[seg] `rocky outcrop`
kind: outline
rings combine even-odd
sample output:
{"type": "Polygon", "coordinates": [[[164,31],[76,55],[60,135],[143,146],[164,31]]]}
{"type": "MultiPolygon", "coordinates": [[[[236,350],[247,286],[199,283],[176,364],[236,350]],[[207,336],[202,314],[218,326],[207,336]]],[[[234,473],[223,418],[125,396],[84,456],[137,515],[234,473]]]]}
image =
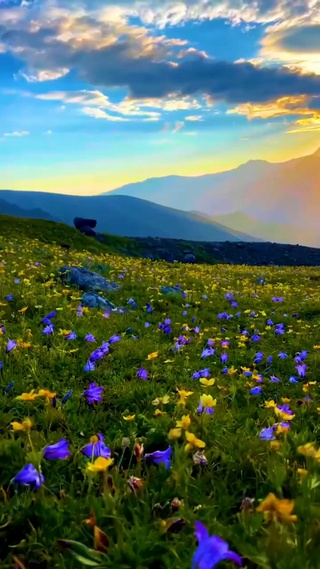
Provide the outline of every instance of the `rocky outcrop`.
{"type": "Polygon", "coordinates": [[[97,221],[93,219],[88,219],[79,217],[75,217],[73,222],[76,229],[87,236],[96,237],[96,233],[94,230],[97,224],[97,221]]]}

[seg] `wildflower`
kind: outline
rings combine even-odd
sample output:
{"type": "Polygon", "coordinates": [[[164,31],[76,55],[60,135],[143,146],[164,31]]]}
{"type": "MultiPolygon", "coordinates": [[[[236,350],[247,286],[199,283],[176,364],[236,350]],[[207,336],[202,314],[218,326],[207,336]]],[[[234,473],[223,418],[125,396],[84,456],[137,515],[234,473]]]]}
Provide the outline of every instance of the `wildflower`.
{"type": "Polygon", "coordinates": [[[108,344],[118,343],[117,342],[121,341],[121,336],[117,334],[114,334],[114,335],[110,337],[107,343],[105,343],[105,344],[109,343],[108,344]]]}
{"type": "Polygon", "coordinates": [[[147,462],[149,461],[156,465],[162,463],[165,465],[165,469],[169,469],[172,455],[172,448],[169,446],[166,450],[162,451],[156,451],[152,453],[146,453],[144,457],[147,462]]]}
{"type": "Polygon", "coordinates": [[[306,375],[306,371],[307,365],[302,363],[295,366],[298,373],[299,377],[305,377],[306,375]]]}
{"type": "Polygon", "coordinates": [[[193,377],[194,380],[196,380],[200,378],[209,378],[210,376],[210,370],[207,368],[196,372],[194,372],[193,377]]]}
{"type": "Polygon", "coordinates": [[[167,414],[166,412],[159,409],[156,409],[154,413],[155,416],[162,416],[167,414]]]}
{"type": "Polygon", "coordinates": [[[274,426],[270,426],[272,427],[265,428],[260,432],[259,437],[262,440],[275,440],[274,431],[274,426]]]}
{"type": "Polygon", "coordinates": [[[134,421],[134,420],[136,416],[134,413],[133,415],[131,415],[123,416],[123,419],[128,422],[134,421]]]}
{"type": "Polygon", "coordinates": [[[315,449],[314,443],[307,443],[304,445],[302,445],[297,448],[298,452],[306,457],[315,458],[313,459],[320,460],[320,450],[315,449]]]}
{"type": "Polygon", "coordinates": [[[135,493],[139,490],[143,488],[143,480],[140,478],[134,476],[130,476],[127,482],[131,490],[135,493]]]}
{"type": "Polygon", "coordinates": [[[66,335],[65,338],[67,340],[73,340],[77,339],[77,334],[73,331],[72,331],[66,335]]]}
{"type": "Polygon", "coordinates": [[[148,360],[152,360],[157,358],[159,354],[157,353],[159,352],[152,352],[154,353],[150,353],[147,358],[148,360]]]}
{"type": "Polygon", "coordinates": [[[88,360],[83,369],[85,372],[94,371],[95,369],[95,363],[89,360],[88,360]]]}
{"type": "Polygon", "coordinates": [[[206,348],[202,351],[201,358],[202,359],[215,355],[215,349],[213,348],[206,348]]]}
{"type": "Polygon", "coordinates": [[[200,378],[200,383],[205,387],[209,387],[214,385],[215,383],[215,379],[213,378],[208,379],[206,378],[200,378]]]}
{"type": "Polygon", "coordinates": [[[176,427],[187,430],[191,423],[190,415],[183,415],[180,421],[179,419],[176,423],[176,427]]]}
{"type": "Polygon", "coordinates": [[[54,393],[49,390],[44,389],[40,389],[37,396],[40,397],[44,397],[48,400],[51,400],[55,398],[56,397],[56,393],[54,393]]]}
{"type": "Polygon", "coordinates": [[[88,333],[87,335],[86,333],[85,340],[87,342],[96,342],[96,340],[94,336],[92,334],[88,333]]]}
{"type": "Polygon", "coordinates": [[[271,521],[276,521],[289,523],[297,521],[297,516],[292,514],[294,506],[294,502],[290,500],[286,499],[278,499],[273,493],[269,493],[269,494],[263,501],[256,509],[257,512],[262,512],[266,520],[271,521]]]}
{"type": "Polygon", "coordinates": [[[35,391],[34,388],[31,392],[27,393],[23,393],[19,396],[16,397],[17,400],[26,401],[34,401],[38,396],[39,395],[33,392],[35,391]]]}
{"type": "Polygon", "coordinates": [[[100,472],[104,472],[114,463],[114,459],[112,458],[106,458],[102,456],[99,456],[93,463],[89,463],[87,466],[87,470],[90,472],[95,472],[93,473],[100,472]]]}
{"type": "Polygon", "coordinates": [[[10,353],[11,351],[17,347],[17,343],[13,340],[11,340],[9,339],[7,343],[6,349],[6,353],[10,353]]]}
{"type": "Polygon", "coordinates": [[[187,452],[191,450],[198,449],[202,449],[206,447],[205,442],[199,439],[192,433],[186,430],[185,434],[187,442],[185,446],[185,451],[187,452]]]}
{"type": "Polygon", "coordinates": [[[61,438],[56,444],[48,445],[44,448],[43,453],[44,458],[48,460],[52,460],[59,459],[63,460],[67,458],[71,455],[69,448],[69,442],[65,438],[61,438]]]}
{"type": "Polygon", "coordinates": [[[11,422],[12,429],[15,431],[29,431],[32,429],[33,425],[33,423],[31,419],[30,418],[25,418],[21,423],[14,421],[15,422],[11,422]]]}
{"type": "Polygon", "coordinates": [[[104,436],[100,433],[90,438],[90,443],[83,447],[81,451],[83,454],[89,458],[98,457],[103,457],[107,459],[111,458],[111,452],[110,448],[105,445],[104,440],[104,436]]]}
{"type": "Polygon", "coordinates": [[[182,432],[181,428],[176,427],[171,429],[170,430],[168,436],[169,440],[175,440],[180,438],[182,433],[182,432]]]}
{"type": "Polygon", "coordinates": [[[199,407],[198,405],[197,412],[200,415],[203,411],[208,414],[213,414],[214,412],[214,407],[216,404],[216,399],[215,399],[210,395],[205,394],[200,397],[199,407]]]}
{"type": "Polygon", "coordinates": [[[183,389],[179,390],[178,388],[177,391],[180,397],[177,403],[177,405],[181,406],[185,406],[187,401],[187,398],[193,394],[193,391],[187,391],[183,389]]]}
{"type": "Polygon", "coordinates": [[[104,387],[98,386],[93,382],[89,384],[89,386],[82,394],[86,399],[89,404],[100,402],[102,401],[102,395],[101,395],[104,389],[104,387]]]}
{"type": "Polygon", "coordinates": [[[161,402],[164,405],[168,404],[170,400],[170,397],[167,395],[162,396],[164,397],[159,397],[153,400],[152,403],[154,405],[159,405],[161,402]]]}
{"type": "Polygon", "coordinates": [[[47,325],[42,331],[42,334],[45,335],[52,335],[54,332],[54,325],[52,324],[47,325]]]}
{"type": "Polygon", "coordinates": [[[261,395],[262,393],[262,387],[260,386],[255,386],[257,387],[253,387],[250,391],[250,394],[253,395],[261,395]]]}
{"type": "Polygon", "coordinates": [[[204,466],[208,464],[208,462],[203,452],[204,451],[199,451],[199,450],[194,453],[192,458],[193,458],[194,463],[198,465],[204,466]]]}
{"type": "Polygon", "coordinates": [[[149,372],[144,368],[142,367],[137,371],[136,376],[140,379],[145,380],[149,379],[149,372]]]}
{"type": "Polygon", "coordinates": [[[27,464],[26,466],[21,469],[18,473],[12,480],[15,483],[26,486],[30,486],[31,488],[36,490],[40,489],[41,485],[44,484],[44,478],[42,474],[31,464],[27,464]]]}
{"type": "Polygon", "coordinates": [[[195,536],[198,542],[197,548],[193,556],[192,563],[192,569],[214,569],[219,562],[226,560],[228,560],[240,566],[242,565],[242,560],[240,556],[229,548],[228,543],[218,536],[210,536],[208,530],[200,521],[195,521],[195,536]]]}
{"type": "Polygon", "coordinates": [[[65,404],[72,395],[73,391],[71,390],[69,390],[67,394],[62,398],[61,403],[63,405],[65,404]]]}
{"type": "MultiPolygon", "coordinates": [[[[14,386],[14,381],[11,381],[4,389],[4,393],[7,394],[9,393],[14,386]]],[[[1,368],[1,361],[0,363],[0,370],[1,368]]]]}

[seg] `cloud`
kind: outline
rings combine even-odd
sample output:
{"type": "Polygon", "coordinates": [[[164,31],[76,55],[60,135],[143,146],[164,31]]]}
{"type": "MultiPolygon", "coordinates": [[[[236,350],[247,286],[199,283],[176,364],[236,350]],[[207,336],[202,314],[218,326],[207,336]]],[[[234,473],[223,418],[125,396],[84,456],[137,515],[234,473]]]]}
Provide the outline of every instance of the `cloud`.
{"type": "Polygon", "coordinates": [[[312,24],[302,23],[293,25],[291,22],[277,24],[266,30],[266,34],[261,41],[261,49],[259,55],[267,61],[272,62],[282,62],[294,69],[300,69],[306,72],[313,72],[320,75],[320,7],[318,13],[318,21],[312,24]]]}
{"type": "Polygon", "coordinates": [[[304,118],[299,118],[290,123],[289,129],[287,133],[291,134],[295,133],[320,131],[320,96],[312,98],[305,95],[297,97],[284,97],[267,104],[259,105],[243,104],[227,111],[228,114],[237,114],[246,116],[250,120],[257,118],[266,119],[293,116],[299,116],[304,118]]]}
{"type": "Polygon", "coordinates": [[[184,121],[176,121],[175,126],[173,130],[173,134],[175,134],[184,127],[185,124],[184,121]]]}
{"type": "Polygon", "coordinates": [[[187,121],[202,121],[203,119],[204,118],[200,115],[188,115],[190,116],[186,116],[185,119],[187,121]]]}
{"type": "Polygon", "coordinates": [[[130,121],[130,119],[122,117],[117,116],[113,116],[101,109],[94,108],[90,107],[84,107],[82,110],[83,113],[87,115],[96,119],[104,119],[109,121],[120,122],[126,122],[130,121]]]}
{"type": "Polygon", "coordinates": [[[4,137],[22,137],[26,136],[30,134],[29,131],[15,131],[11,132],[8,132],[3,134],[4,137]]]}

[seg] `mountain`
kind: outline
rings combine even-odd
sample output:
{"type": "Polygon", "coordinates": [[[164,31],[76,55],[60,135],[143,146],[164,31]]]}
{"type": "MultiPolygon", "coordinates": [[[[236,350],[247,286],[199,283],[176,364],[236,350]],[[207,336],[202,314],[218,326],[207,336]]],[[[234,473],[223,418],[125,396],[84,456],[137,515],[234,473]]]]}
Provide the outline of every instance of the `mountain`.
{"type": "Polygon", "coordinates": [[[198,241],[257,241],[249,235],[232,230],[216,222],[194,214],[166,207],[141,199],[125,196],[114,195],[85,197],[37,192],[0,190],[0,198],[29,212],[37,208],[47,211],[52,215],[68,225],[72,225],[74,217],[80,217],[93,218],[97,220],[97,231],[121,236],[134,237],[157,237],[198,241]]]}
{"type": "MultiPolygon", "coordinates": [[[[187,177],[175,176],[160,178],[155,178],[113,190],[109,195],[120,195],[124,194],[149,199],[157,203],[184,210],[201,212],[215,219],[219,216],[234,213],[241,213],[255,219],[258,223],[269,225],[263,238],[274,241],[286,239],[286,235],[290,235],[290,242],[297,242],[312,246],[320,246],[320,231],[319,227],[320,207],[320,147],[314,154],[280,163],[272,163],[265,161],[250,161],[230,171],[196,177],[187,177]],[[284,225],[290,228],[286,230],[284,225]]],[[[242,230],[250,233],[250,226],[241,226],[242,230]]]]}
{"type": "Polygon", "coordinates": [[[60,221],[58,217],[52,217],[49,213],[38,208],[32,209],[23,209],[17,205],[4,200],[0,198],[0,214],[2,214],[22,218],[37,219],[41,219],[49,221],[54,221],[58,222],[60,221]]]}
{"type": "MultiPolygon", "coordinates": [[[[283,224],[271,223],[264,223],[260,222],[256,219],[241,212],[233,212],[235,213],[213,216],[205,216],[211,220],[220,223],[238,232],[245,231],[256,237],[266,241],[275,240],[275,235],[277,243],[292,244],[296,244],[302,238],[297,232],[297,227],[283,224]]],[[[315,233],[316,232],[307,228],[306,227],[303,232],[303,241],[311,243],[318,238],[315,233]]]]}

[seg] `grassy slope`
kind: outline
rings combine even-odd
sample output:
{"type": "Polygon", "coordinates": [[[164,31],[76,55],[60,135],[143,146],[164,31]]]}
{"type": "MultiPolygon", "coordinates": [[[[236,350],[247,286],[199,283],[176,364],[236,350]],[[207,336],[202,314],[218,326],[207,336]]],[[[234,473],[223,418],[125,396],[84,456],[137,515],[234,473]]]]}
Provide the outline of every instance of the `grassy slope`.
{"type": "Polygon", "coordinates": [[[298,446],[317,440],[320,362],[314,345],[319,342],[320,306],[318,288],[319,269],[262,269],[270,284],[258,288],[258,297],[253,296],[256,286],[256,268],[244,267],[170,265],[111,255],[101,246],[74,232],[48,223],[1,220],[0,230],[0,300],[0,322],[7,329],[0,337],[1,384],[0,401],[0,534],[1,568],[11,569],[15,555],[27,569],[75,569],[83,565],[57,544],[59,539],[72,539],[92,548],[94,531],[85,521],[93,510],[98,525],[109,537],[108,553],[99,566],[123,569],[189,569],[196,546],[193,535],[195,519],[204,522],[212,534],[220,535],[245,559],[244,566],[251,569],[318,567],[319,519],[319,463],[298,453],[298,446]],[[51,277],[62,264],[90,262],[111,265],[111,277],[121,283],[121,290],[109,298],[121,306],[133,297],[139,305],[131,313],[104,318],[100,311],[91,310],[78,318],[79,292],[57,283],[51,277]],[[240,514],[241,499],[246,496],[259,503],[270,492],[293,500],[297,523],[269,526],[258,512],[240,514]],[[94,433],[102,433],[115,461],[107,476],[89,476],[86,470],[89,461],[80,451],[94,433]],[[285,396],[295,414],[288,434],[278,434],[279,448],[259,439],[259,431],[281,419],[263,402],[273,400],[280,403],[285,396]],[[192,452],[185,452],[185,434],[175,441],[168,438],[169,431],[183,415],[191,416],[189,430],[206,443],[205,454],[209,464],[204,469],[194,464],[192,452]],[[46,484],[37,493],[20,487],[15,493],[10,480],[29,462],[42,469],[46,484]],[[143,441],[146,453],[173,447],[171,469],[146,465],[144,460],[136,461],[133,450],[135,441],[143,441]],[[274,357],[273,369],[267,371],[265,361],[256,367],[263,376],[262,396],[249,395],[251,387],[258,385],[254,379],[241,374],[241,366],[251,367],[257,350],[274,357]],[[82,369],[91,352],[115,333],[122,335],[104,359],[97,362],[95,371],[86,374],[82,369]],[[58,442],[62,436],[70,441],[72,454],[68,460],[45,460],[40,450],[46,445],[58,442]],[[307,377],[296,384],[287,383],[290,375],[297,375],[293,356],[302,349],[308,350],[307,377]],[[85,403],[82,393],[92,381],[104,387],[103,400],[94,406],[85,403]],[[56,393],[56,408],[42,396],[31,402],[15,399],[23,393],[44,388],[56,393]],[[197,415],[196,410],[202,392],[217,398],[214,415],[197,415]],[[187,293],[187,300],[164,297],[158,292],[161,285],[179,283],[187,293]],[[57,308],[54,336],[43,336],[41,318],[57,308]],[[191,378],[194,371],[208,367],[216,383],[208,388],[191,378]],[[29,416],[35,425],[31,432],[12,432],[11,422],[20,421],[29,416]],[[216,355],[201,360],[201,353],[209,337],[216,339],[216,355]],[[178,353],[171,351],[175,338],[182,333],[192,341],[178,353]],[[166,531],[173,515],[186,521],[177,535],[166,531]],[[266,317],[286,325],[286,334],[278,336],[266,323],[266,317]],[[251,333],[260,331],[260,342],[240,339],[239,324],[251,333]],[[141,478],[143,487],[136,495],[129,490],[128,480],[131,475],[141,478]],[[221,352],[229,355],[228,366],[239,370],[231,375],[222,374],[221,352]],[[158,323],[168,316],[172,321],[173,334],[158,331],[158,323]],[[234,290],[239,304],[234,310],[223,296],[227,290],[234,290]],[[135,375],[140,365],[148,369],[151,379],[141,382],[135,375]],[[241,313],[240,319],[218,320],[219,312],[241,313]],[[183,405],[179,405],[178,387],[191,392],[183,405]],[[18,341],[18,347],[8,354],[4,353],[9,338],[18,341]],[[62,249],[57,243],[68,238],[73,241],[71,250],[62,249]],[[179,511],[174,513],[170,504],[175,497],[183,501],[179,511]],[[78,339],[67,342],[63,331],[75,330],[78,339]],[[96,337],[96,345],[83,341],[88,331],[96,337]],[[64,406],[61,399],[71,388],[74,393],[64,406]],[[284,303],[272,303],[272,296],[284,296],[284,303]],[[145,303],[151,302],[154,312],[146,314],[145,303]],[[221,348],[223,338],[231,342],[228,350],[221,348]],[[12,381],[15,386],[6,394],[3,389],[12,381]],[[124,332],[130,326],[138,340],[124,332]],[[296,469],[307,467],[305,479],[296,469]],[[278,357],[280,350],[289,354],[285,360],[278,357]],[[269,381],[273,374],[281,380],[278,384],[269,381]],[[170,397],[166,404],[155,398],[170,397]],[[147,360],[154,351],[159,357],[147,360]],[[302,401],[309,394],[311,402],[302,401]],[[123,419],[132,415],[133,421],[123,419]]]}

